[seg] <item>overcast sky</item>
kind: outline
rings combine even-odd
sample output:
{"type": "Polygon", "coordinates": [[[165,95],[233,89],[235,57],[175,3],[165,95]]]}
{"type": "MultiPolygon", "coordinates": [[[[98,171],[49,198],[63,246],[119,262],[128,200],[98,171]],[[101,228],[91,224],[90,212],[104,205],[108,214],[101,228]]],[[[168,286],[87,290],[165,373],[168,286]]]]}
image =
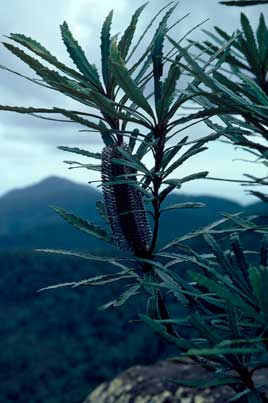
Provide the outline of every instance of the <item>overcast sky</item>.
{"type": "MultiPolygon", "coordinates": [[[[0,136],[1,140],[0,169],[2,179],[0,183],[0,196],[9,190],[34,183],[50,175],[62,176],[85,184],[90,180],[97,179],[92,172],[79,169],[71,170],[62,161],[66,159],[75,159],[73,155],[61,151],[55,148],[59,145],[82,146],[94,151],[101,149],[102,145],[99,141],[99,136],[92,133],[80,133],[78,125],[50,122],[28,116],[5,112],[0,112],[0,136]]],[[[90,61],[99,66],[100,55],[99,48],[100,28],[109,11],[114,8],[113,33],[122,32],[136,8],[145,2],[134,0],[48,0],[44,2],[40,0],[10,0],[3,5],[0,17],[2,41],[10,41],[3,36],[12,33],[22,33],[39,41],[59,59],[73,67],[60,37],[59,25],[66,19],[73,34],[83,47],[90,61]]],[[[76,105],[61,94],[34,84],[9,72],[0,69],[0,104],[23,106],[49,107],[58,106],[67,108],[76,105]]],[[[190,16],[181,23],[172,34],[179,39],[192,27],[206,19],[211,19],[203,26],[207,29],[212,29],[214,25],[219,25],[229,32],[233,32],[239,25],[239,8],[220,6],[217,0],[181,0],[173,18],[177,19],[190,12],[190,16]]],[[[246,156],[240,151],[234,152],[230,146],[221,144],[213,144],[208,151],[195,158],[179,172],[180,176],[200,170],[209,170],[211,176],[234,178],[240,178],[245,169],[263,174],[252,164],[246,164],[232,160],[246,156]]],[[[247,196],[239,185],[222,182],[197,181],[184,187],[186,193],[215,194],[247,203],[255,201],[251,197],[247,196]]],[[[1,64],[20,73],[34,77],[34,73],[1,45],[0,50],[1,64]]],[[[140,31],[154,12],[167,3],[167,1],[153,0],[147,7],[140,20],[140,31]]],[[[254,25],[263,6],[242,8],[254,25]]],[[[209,133],[205,127],[195,127],[188,133],[199,137],[209,133]]],[[[200,37],[201,33],[200,29],[191,36],[200,37]]]]}

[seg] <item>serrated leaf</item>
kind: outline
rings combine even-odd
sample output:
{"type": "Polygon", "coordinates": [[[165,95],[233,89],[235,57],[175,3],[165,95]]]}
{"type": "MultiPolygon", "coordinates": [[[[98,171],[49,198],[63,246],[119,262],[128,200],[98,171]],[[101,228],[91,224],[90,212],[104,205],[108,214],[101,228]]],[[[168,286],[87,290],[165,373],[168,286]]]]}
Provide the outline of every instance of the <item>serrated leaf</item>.
{"type": "MultiPolygon", "coordinates": [[[[98,132],[102,133],[102,132],[106,127],[102,121],[99,122],[99,124],[96,123],[88,120],[79,116],[75,113],[65,110],[58,108],[54,108],[55,112],[60,113],[65,116],[69,118],[69,119],[82,125],[88,127],[97,131],[98,132]]],[[[107,127],[107,134],[108,132],[111,137],[111,134],[112,130],[109,130],[107,127]]]]}
{"type": "Polygon", "coordinates": [[[140,16],[145,7],[147,6],[149,2],[147,2],[141,6],[136,10],[131,19],[130,25],[128,26],[118,44],[118,48],[123,60],[125,60],[128,54],[136,28],[137,23],[140,16]]]}
{"type": "Polygon", "coordinates": [[[268,30],[265,21],[263,13],[260,14],[258,29],[257,30],[257,38],[259,50],[260,58],[262,64],[264,64],[266,58],[268,46],[268,30]]]}
{"type": "Polygon", "coordinates": [[[222,377],[218,376],[220,377],[215,377],[215,378],[208,381],[204,379],[197,381],[199,380],[193,381],[195,380],[182,380],[172,379],[172,383],[173,382],[181,386],[184,386],[190,388],[210,388],[228,385],[237,384],[241,383],[240,379],[236,377],[231,377],[225,376],[227,377],[222,377]]]}
{"type": "Polygon", "coordinates": [[[203,203],[193,202],[187,202],[185,203],[179,203],[171,205],[160,210],[162,211],[160,212],[169,211],[167,210],[182,209],[201,208],[206,207],[207,206],[203,203]]]}
{"type": "Polygon", "coordinates": [[[238,77],[242,79],[243,81],[247,90],[249,91],[252,96],[255,103],[259,103],[262,105],[268,106],[268,98],[266,94],[258,84],[254,81],[245,75],[243,74],[238,74],[238,77]]]}
{"type": "Polygon", "coordinates": [[[103,80],[107,91],[108,88],[109,90],[109,81],[111,69],[110,66],[110,49],[111,41],[110,32],[113,14],[113,10],[112,9],[106,18],[103,24],[101,32],[101,54],[102,72],[103,80]]]}
{"type": "Polygon", "coordinates": [[[139,131],[138,129],[134,129],[131,136],[129,140],[129,144],[128,145],[131,152],[133,151],[136,143],[136,140],[139,135],[139,131]]]}
{"type": "MultiPolygon", "coordinates": [[[[170,7],[171,6],[167,11],[161,20],[154,34],[151,42],[142,56],[132,68],[131,71],[135,70],[143,61],[146,58],[135,80],[137,82],[139,82],[142,78],[148,69],[151,64],[152,59],[150,53],[152,49],[154,42],[158,35],[163,29],[167,24],[168,20],[176,8],[178,4],[178,2],[172,2],[162,9],[170,7]]],[[[166,34],[168,30],[166,27],[165,32],[166,34]]]]}
{"type": "Polygon", "coordinates": [[[83,103],[87,105],[92,106],[87,94],[87,89],[81,87],[78,83],[63,76],[53,70],[48,69],[48,68],[41,64],[38,60],[33,58],[27,54],[19,48],[12,45],[8,43],[2,43],[7,49],[24,62],[31,68],[35,71],[36,74],[40,76],[43,80],[53,88],[83,103]]]}
{"type": "Polygon", "coordinates": [[[198,281],[198,284],[202,285],[208,289],[209,291],[214,293],[222,299],[229,302],[233,305],[241,309],[244,314],[252,317],[256,317],[256,310],[250,305],[245,302],[240,296],[241,295],[236,294],[231,290],[227,288],[222,284],[206,277],[198,273],[191,272],[191,275],[194,281],[198,281]]]}
{"type": "MultiPolygon", "coordinates": [[[[142,33],[139,38],[132,50],[127,60],[128,62],[138,47],[140,43],[151,27],[157,18],[166,8],[170,7],[173,3],[173,1],[170,2],[159,10],[154,16],[142,33]]],[[[136,68],[140,66],[140,64],[144,59],[149,52],[150,48],[150,46],[149,46],[141,57],[134,65],[131,69],[130,71],[133,72],[137,69],[136,68]]]]}
{"type": "Polygon", "coordinates": [[[140,89],[133,80],[130,75],[120,54],[115,41],[113,41],[111,45],[111,61],[112,71],[114,76],[117,83],[123,90],[131,101],[132,101],[138,106],[148,113],[152,118],[154,115],[153,111],[149,104],[147,100],[140,89]]]}
{"type": "Polygon", "coordinates": [[[147,175],[151,176],[150,172],[149,172],[145,166],[142,166],[135,161],[128,161],[124,159],[116,158],[112,158],[112,161],[117,164],[119,165],[126,166],[133,168],[138,171],[140,171],[146,174],[147,175]]]}
{"type": "Polygon", "coordinates": [[[138,285],[134,285],[129,288],[116,299],[105,304],[100,307],[99,306],[99,310],[105,310],[112,307],[118,307],[122,305],[130,298],[138,294],[138,292],[140,288],[140,284],[136,284],[138,285]]]}
{"type": "Polygon", "coordinates": [[[219,3],[224,5],[231,6],[237,6],[241,7],[244,6],[248,6],[259,5],[268,4],[268,0],[231,0],[227,1],[220,1],[219,3]]]}
{"type": "Polygon", "coordinates": [[[81,163],[77,161],[73,161],[65,160],[66,161],[62,161],[67,164],[72,165],[76,164],[76,166],[72,166],[68,168],[70,169],[83,168],[99,172],[101,171],[101,165],[91,164],[87,164],[81,163]]]}
{"type": "Polygon", "coordinates": [[[102,219],[108,224],[109,224],[109,220],[108,219],[106,210],[104,202],[103,202],[99,200],[99,201],[96,202],[96,210],[99,214],[102,219]]]}
{"type": "Polygon", "coordinates": [[[243,27],[244,38],[240,37],[238,40],[251,67],[254,72],[257,76],[257,78],[261,71],[260,68],[260,64],[259,53],[257,47],[253,30],[247,17],[244,13],[241,13],[241,19],[240,17],[242,29],[243,27]]]}
{"type": "Polygon", "coordinates": [[[149,150],[150,148],[149,144],[153,144],[154,135],[152,131],[150,131],[146,136],[144,139],[144,141],[142,141],[136,151],[135,155],[138,160],[141,160],[146,154],[149,150]]]}
{"type": "Polygon", "coordinates": [[[238,267],[240,272],[238,273],[241,283],[242,286],[243,284],[245,288],[248,288],[248,263],[245,256],[243,249],[240,243],[240,240],[237,234],[232,234],[230,238],[231,240],[232,249],[233,251],[237,267],[238,267]]]}
{"type": "Polygon", "coordinates": [[[158,117],[160,113],[160,103],[162,96],[162,83],[161,78],[163,74],[163,48],[166,29],[166,21],[161,27],[157,33],[156,37],[154,39],[151,54],[153,65],[154,88],[155,104],[158,117]]]}
{"type": "Polygon", "coordinates": [[[159,311],[158,296],[158,294],[156,293],[147,299],[147,315],[152,319],[161,319],[161,315],[159,311]]]}
{"type": "Polygon", "coordinates": [[[138,159],[136,155],[133,155],[122,148],[118,148],[119,153],[129,161],[127,162],[130,162],[136,165],[137,169],[149,176],[152,176],[151,172],[150,172],[144,164],[138,159]]]}
{"type": "Polygon", "coordinates": [[[37,55],[41,57],[45,60],[59,69],[73,78],[79,80],[84,81],[84,77],[79,73],[75,70],[68,67],[64,64],[60,62],[57,58],[48,51],[45,47],[35,40],[22,34],[15,33],[11,33],[9,38],[20,44],[30,50],[37,55]]]}
{"type": "Polygon", "coordinates": [[[121,263],[121,261],[135,261],[135,259],[129,258],[125,258],[121,256],[98,256],[88,253],[83,253],[69,250],[53,249],[34,249],[34,251],[39,252],[45,253],[62,255],[78,257],[82,259],[93,261],[98,261],[105,262],[117,267],[123,268],[129,271],[129,267],[126,266],[121,263]]]}
{"type": "Polygon", "coordinates": [[[112,135],[109,131],[106,125],[101,121],[99,121],[99,126],[101,127],[101,131],[100,129],[102,139],[106,147],[107,146],[114,145],[115,143],[115,141],[112,135]]]}
{"type": "Polygon", "coordinates": [[[205,179],[209,172],[207,171],[203,171],[205,172],[201,172],[189,175],[183,178],[179,179],[168,179],[162,182],[165,184],[174,185],[179,189],[183,183],[198,179],[205,179]]]}
{"type": "Polygon", "coordinates": [[[60,24],[61,33],[63,41],[72,60],[78,69],[96,89],[102,91],[102,87],[96,66],[89,63],[87,59],[83,50],[79,44],[74,38],[65,20],[61,26],[60,24]]]}
{"type": "Polygon", "coordinates": [[[185,350],[189,349],[192,343],[185,339],[174,336],[169,334],[165,326],[157,321],[154,320],[145,315],[139,315],[142,321],[143,321],[147,324],[158,334],[162,336],[166,339],[173,344],[174,344],[181,349],[185,351],[185,350]]]}
{"type": "Polygon", "coordinates": [[[163,120],[168,111],[171,104],[175,96],[176,85],[178,80],[179,79],[181,74],[181,70],[179,65],[178,63],[180,59],[180,56],[176,56],[175,61],[176,59],[176,63],[172,63],[170,66],[167,77],[163,84],[162,88],[162,92],[160,108],[159,117],[160,121],[163,120]]]}
{"type": "Polygon", "coordinates": [[[87,221],[83,219],[65,211],[64,209],[56,207],[52,207],[55,212],[56,212],[69,223],[81,231],[100,239],[110,243],[114,243],[110,235],[104,229],[97,225],[87,221]]]}
{"type": "Polygon", "coordinates": [[[165,150],[163,156],[161,166],[162,169],[164,170],[166,167],[177,154],[181,149],[187,141],[189,137],[187,136],[186,136],[180,140],[179,143],[165,150]]]}
{"type": "Polygon", "coordinates": [[[194,349],[189,350],[185,355],[190,356],[205,356],[203,357],[210,356],[214,356],[234,354],[251,354],[263,352],[264,351],[260,348],[255,347],[249,348],[245,347],[237,348],[239,347],[231,348],[223,348],[213,347],[215,348],[194,349]]]}
{"type": "MultiPolygon", "coordinates": [[[[133,278],[132,274],[127,274],[127,270],[125,270],[118,273],[101,275],[96,276],[77,282],[61,283],[49,286],[43,288],[38,290],[38,292],[46,291],[48,290],[52,290],[65,287],[72,287],[72,288],[80,286],[96,286],[108,284],[118,281],[126,279],[133,278]]],[[[128,272],[131,273],[131,271],[128,272]]]]}
{"type": "Polygon", "coordinates": [[[70,152],[84,156],[97,159],[101,159],[101,154],[99,153],[93,153],[86,150],[75,147],[60,146],[56,147],[61,150],[70,152]]]}
{"type": "Polygon", "coordinates": [[[200,147],[199,149],[195,148],[191,148],[187,151],[181,156],[171,165],[168,167],[163,176],[165,178],[177,168],[182,165],[185,161],[194,156],[207,149],[207,147],[200,147]]]}
{"type": "Polygon", "coordinates": [[[261,266],[255,267],[253,266],[249,268],[249,277],[252,288],[257,299],[264,314],[268,316],[268,300],[267,296],[268,274],[268,267],[266,266],[261,266]]]}
{"type": "Polygon", "coordinates": [[[197,79],[206,84],[210,87],[214,88],[214,83],[212,79],[205,72],[191,56],[187,50],[183,48],[169,36],[167,35],[168,40],[169,40],[174,47],[175,48],[179,51],[180,55],[185,59],[187,63],[191,66],[192,70],[191,70],[195,75],[197,79]]]}

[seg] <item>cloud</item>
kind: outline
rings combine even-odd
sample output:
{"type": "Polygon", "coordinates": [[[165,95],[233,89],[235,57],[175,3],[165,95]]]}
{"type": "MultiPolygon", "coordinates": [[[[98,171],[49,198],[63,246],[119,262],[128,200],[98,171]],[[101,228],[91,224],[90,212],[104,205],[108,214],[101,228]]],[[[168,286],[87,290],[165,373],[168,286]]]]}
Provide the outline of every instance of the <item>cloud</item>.
{"type": "MultiPolygon", "coordinates": [[[[34,0],[28,0],[24,3],[20,0],[13,0],[2,6],[2,12],[0,16],[1,28],[1,33],[7,36],[10,32],[17,33],[22,33],[39,41],[53,54],[60,60],[74,68],[60,36],[59,25],[66,19],[72,32],[85,51],[90,61],[100,69],[100,29],[105,18],[110,10],[114,9],[112,33],[123,32],[128,24],[135,9],[145,2],[138,0],[67,0],[48,0],[44,3],[34,0]]],[[[78,133],[79,125],[52,122],[18,114],[4,112],[0,112],[0,130],[1,148],[0,169],[7,176],[0,186],[1,193],[15,186],[22,186],[52,174],[70,176],[78,179],[80,172],[68,171],[66,167],[61,165],[62,154],[56,149],[57,145],[87,146],[92,148],[101,146],[100,137],[91,133],[78,133]]],[[[57,92],[36,85],[7,71],[0,70],[0,104],[47,107],[57,106],[85,110],[78,103],[57,92]]],[[[239,27],[239,8],[226,7],[219,5],[217,0],[198,1],[194,0],[181,0],[171,20],[174,22],[190,11],[190,16],[182,21],[173,31],[172,35],[176,40],[183,36],[192,28],[209,17],[211,19],[203,26],[210,31],[215,24],[221,26],[228,32],[232,32],[239,27]]],[[[35,75],[33,71],[0,45],[0,52],[1,64],[33,78],[35,75]]],[[[146,8],[140,18],[135,42],[152,17],[167,1],[153,0],[146,8]]],[[[223,157],[221,150],[216,148],[209,158],[202,160],[202,164],[212,167],[223,157]]],[[[250,7],[242,9],[250,18],[256,24],[261,7],[250,7]]],[[[199,28],[190,35],[194,38],[200,39],[202,34],[199,28]]],[[[220,190],[211,184],[207,187],[211,192],[220,190]]],[[[222,161],[220,174],[228,173],[222,161]]],[[[148,43],[149,37],[141,43],[141,49],[148,43]]],[[[240,190],[236,197],[242,199],[240,190]]],[[[136,53],[136,57],[140,54],[141,50],[136,53]]],[[[191,131],[193,136],[197,131],[191,131]]],[[[197,168],[197,162],[192,166],[197,168]]]]}

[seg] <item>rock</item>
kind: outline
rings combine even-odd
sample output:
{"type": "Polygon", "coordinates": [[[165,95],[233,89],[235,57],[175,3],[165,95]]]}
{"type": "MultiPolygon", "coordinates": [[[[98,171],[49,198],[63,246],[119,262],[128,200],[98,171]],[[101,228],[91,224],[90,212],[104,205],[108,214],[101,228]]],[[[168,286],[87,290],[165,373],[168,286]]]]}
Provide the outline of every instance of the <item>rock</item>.
{"type": "Polygon", "coordinates": [[[177,379],[189,380],[193,379],[208,380],[208,373],[200,367],[186,361],[181,362],[168,360],[169,361],[162,361],[150,366],[136,366],[127,370],[110,382],[103,383],[90,394],[84,403],[217,403],[226,403],[232,395],[231,389],[223,387],[211,390],[210,388],[204,390],[182,387],[168,379],[177,379]]]}

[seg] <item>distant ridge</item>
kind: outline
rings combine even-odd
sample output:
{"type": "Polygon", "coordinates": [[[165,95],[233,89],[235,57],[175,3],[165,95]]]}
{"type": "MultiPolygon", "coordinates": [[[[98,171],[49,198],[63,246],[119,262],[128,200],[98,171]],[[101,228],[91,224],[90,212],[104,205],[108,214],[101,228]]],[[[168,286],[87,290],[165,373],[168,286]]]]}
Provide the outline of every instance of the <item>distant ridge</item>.
{"type": "MultiPolygon", "coordinates": [[[[0,198],[0,249],[11,249],[54,248],[83,249],[90,250],[107,247],[107,244],[80,232],[62,220],[49,206],[58,206],[96,223],[104,225],[95,209],[96,201],[102,199],[101,192],[89,185],[82,185],[63,178],[51,176],[33,185],[10,191],[0,198]]],[[[189,201],[193,202],[199,201],[204,203],[208,206],[202,209],[173,210],[162,214],[160,239],[171,239],[184,233],[199,227],[219,218],[219,213],[226,211],[231,212],[242,211],[243,207],[239,203],[223,198],[204,195],[196,196],[186,195],[179,192],[172,194],[168,200],[168,204],[180,203],[189,201]]],[[[246,208],[251,212],[257,211],[264,211],[266,206],[262,203],[257,203],[246,208]]]]}

